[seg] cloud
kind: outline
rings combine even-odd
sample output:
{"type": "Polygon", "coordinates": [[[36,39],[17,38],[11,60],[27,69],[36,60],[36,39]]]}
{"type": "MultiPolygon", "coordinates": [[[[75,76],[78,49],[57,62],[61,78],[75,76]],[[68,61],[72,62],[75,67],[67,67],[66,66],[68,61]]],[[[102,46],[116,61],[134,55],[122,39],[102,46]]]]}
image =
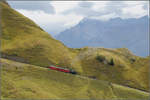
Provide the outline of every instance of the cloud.
{"type": "Polygon", "coordinates": [[[24,10],[20,9],[22,10],[17,9],[17,11],[21,13],[31,19],[39,25],[45,30],[51,34],[51,35],[55,35],[60,32],[66,29],[67,28],[68,28],[75,25],[80,22],[83,18],[83,17],[78,15],[72,14],[65,15],[55,14],[50,14],[46,13],[43,11],[32,11],[24,10]]]}
{"type": "Polygon", "coordinates": [[[119,17],[123,19],[130,18],[137,18],[142,17],[146,15],[148,15],[148,1],[8,1],[9,4],[15,9],[24,15],[35,21],[35,22],[48,32],[53,35],[57,34],[62,31],[75,25],[85,18],[89,18],[101,20],[106,21],[114,18],[119,17]]]}
{"type": "Polygon", "coordinates": [[[59,13],[59,14],[64,12],[65,11],[70,10],[68,9],[76,8],[79,2],[80,1],[51,1],[50,3],[54,8],[57,14],[59,13]]]}
{"type": "Polygon", "coordinates": [[[90,8],[95,4],[93,2],[81,1],[83,2],[79,2],[79,6],[83,8],[90,8]]]}
{"type": "Polygon", "coordinates": [[[115,13],[110,13],[105,15],[99,16],[93,16],[89,18],[94,19],[95,19],[103,21],[109,21],[107,20],[112,19],[117,17],[119,16],[115,13]]]}
{"type": "Polygon", "coordinates": [[[134,6],[126,7],[122,9],[122,17],[125,18],[138,18],[144,16],[148,14],[148,11],[144,9],[143,10],[143,5],[136,5],[134,6]]]}
{"type": "Polygon", "coordinates": [[[50,1],[8,1],[8,2],[11,6],[12,8],[17,9],[22,9],[31,11],[35,11],[40,10],[45,12],[46,13],[55,13],[55,11],[53,7],[50,3],[50,1]]]}
{"type": "Polygon", "coordinates": [[[85,17],[94,18],[98,18],[98,16],[101,20],[101,17],[108,16],[110,16],[110,17],[104,18],[108,20],[115,17],[126,18],[136,18],[144,16],[148,14],[148,2],[146,1],[85,1],[71,2],[65,1],[61,2],[57,1],[58,2],[54,1],[55,2],[51,3],[54,8],[55,8],[57,13],[65,14],[65,15],[73,13],[72,14],[80,15],[85,17]],[[112,15],[112,17],[111,17],[110,15],[112,15]],[[139,13],[138,11],[139,9],[139,13]]]}

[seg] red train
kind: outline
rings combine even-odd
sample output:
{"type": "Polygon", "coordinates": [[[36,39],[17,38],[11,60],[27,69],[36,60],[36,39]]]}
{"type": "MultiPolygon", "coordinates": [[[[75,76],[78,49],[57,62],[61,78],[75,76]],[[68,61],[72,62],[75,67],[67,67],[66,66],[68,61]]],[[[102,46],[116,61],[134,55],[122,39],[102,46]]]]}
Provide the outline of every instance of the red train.
{"type": "Polygon", "coordinates": [[[67,73],[76,74],[76,72],[74,70],[70,69],[64,68],[53,66],[49,66],[48,68],[50,69],[59,71],[67,73]]]}

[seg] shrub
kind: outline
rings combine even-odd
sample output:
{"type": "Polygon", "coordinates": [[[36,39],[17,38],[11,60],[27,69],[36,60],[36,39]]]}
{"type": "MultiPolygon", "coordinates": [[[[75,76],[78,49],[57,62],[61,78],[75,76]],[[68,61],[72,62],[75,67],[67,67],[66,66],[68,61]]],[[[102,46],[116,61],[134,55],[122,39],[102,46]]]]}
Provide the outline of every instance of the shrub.
{"type": "Polygon", "coordinates": [[[100,62],[104,62],[106,60],[105,57],[106,56],[99,55],[95,58],[100,62]]]}
{"type": "Polygon", "coordinates": [[[114,65],[114,61],[112,57],[109,63],[109,65],[113,65],[112,66],[114,65]]]}
{"type": "Polygon", "coordinates": [[[134,63],[136,60],[133,58],[130,59],[131,63],[134,63]]]}

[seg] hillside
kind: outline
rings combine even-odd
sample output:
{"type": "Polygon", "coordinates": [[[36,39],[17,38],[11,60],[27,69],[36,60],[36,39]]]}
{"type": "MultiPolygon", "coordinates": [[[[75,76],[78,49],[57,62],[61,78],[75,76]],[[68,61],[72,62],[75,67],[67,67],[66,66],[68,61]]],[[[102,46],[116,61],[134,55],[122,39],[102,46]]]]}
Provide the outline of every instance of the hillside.
{"type": "Polygon", "coordinates": [[[72,49],[73,52],[76,52],[77,55],[72,62],[73,65],[80,67],[80,70],[78,70],[79,74],[90,77],[115,83],[125,85],[131,87],[137,88],[142,90],[149,91],[149,73],[150,59],[149,57],[145,58],[142,58],[134,55],[126,48],[114,49],[96,48],[84,47],[86,48],[76,49],[72,49]],[[110,63],[112,63],[111,60],[113,61],[113,64],[110,63]]]}
{"type": "Polygon", "coordinates": [[[54,71],[49,69],[37,66],[16,62],[9,60],[5,59],[1,59],[2,65],[1,78],[2,76],[2,83],[1,87],[2,93],[1,95],[3,99],[15,98],[20,99],[28,98],[29,99],[57,99],[85,99],[108,99],[112,98],[141,99],[148,99],[149,95],[148,93],[144,92],[134,89],[122,86],[115,84],[111,84],[107,82],[103,81],[94,80],[89,78],[86,78],[75,75],[68,74],[61,72],[54,71]]]}
{"type": "Polygon", "coordinates": [[[138,19],[134,18],[125,19],[117,18],[111,19],[108,21],[102,21],[94,19],[90,19],[86,18],[81,21],[76,25],[68,29],[67,29],[56,36],[56,39],[60,40],[63,43],[67,46],[71,48],[81,48],[85,46],[97,47],[112,48],[127,48],[133,52],[135,54],[139,56],[144,56],[142,57],[148,56],[149,51],[148,50],[149,45],[148,34],[149,34],[148,29],[149,28],[148,21],[148,16],[145,16],[138,19]]]}
{"type": "Polygon", "coordinates": [[[37,25],[32,21],[26,17],[14,10],[8,5],[4,4],[5,3],[0,2],[1,10],[2,11],[1,16],[2,35],[1,39],[2,47],[1,53],[2,51],[2,57],[11,59],[22,62],[26,63],[35,64],[33,65],[47,66],[51,64],[53,64],[55,65],[59,63],[64,63],[64,61],[66,65],[70,63],[71,57],[71,55],[67,47],[65,46],[60,42],[54,39],[47,33],[43,30],[37,25]]]}
{"type": "MultiPolygon", "coordinates": [[[[75,49],[69,48],[64,45],[59,41],[54,39],[31,20],[14,10],[10,6],[6,4],[1,2],[0,4],[2,12],[1,21],[2,30],[1,45],[2,58],[6,58],[14,61],[20,62],[28,64],[36,65],[37,70],[39,66],[44,67],[51,65],[57,65],[61,67],[66,67],[74,69],[77,73],[79,75],[96,79],[115,83],[128,86],[134,88],[144,91],[149,91],[149,79],[148,77],[149,71],[148,69],[150,64],[149,61],[149,57],[145,58],[139,57],[132,54],[129,50],[125,48],[115,49],[95,48],[87,47],[75,49]]],[[[36,85],[35,89],[39,86],[35,84],[37,81],[42,82],[40,87],[44,86],[45,81],[47,81],[47,76],[43,76],[41,75],[47,72],[42,72],[36,73],[36,77],[42,76],[41,81],[37,80],[32,80],[32,82],[28,81],[28,84],[36,85]]],[[[6,74],[13,78],[18,74],[18,71],[15,75],[15,71],[6,71],[2,75],[6,74]]],[[[66,74],[52,73],[51,72],[50,76],[55,76],[59,75],[60,79],[62,76],[62,82],[66,74]]],[[[99,83],[94,83],[95,87],[92,83],[92,88],[94,87],[93,91],[99,83]]],[[[51,91],[48,90],[46,91],[48,92],[43,92],[43,95],[49,95],[46,93],[51,91]]],[[[26,73],[27,75],[26,69],[19,74],[26,73]]],[[[14,88],[18,84],[23,84],[21,83],[14,83],[14,88]]],[[[65,94],[70,93],[74,93],[70,91],[63,93],[65,94]]],[[[26,93],[28,94],[23,97],[29,97],[30,93],[26,93]]],[[[6,80],[3,84],[9,84],[6,80]]],[[[6,92],[9,92],[9,89],[5,88],[6,92]]],[[[68,77],[75,78],[70,75],[69,74],[68,77]]],[[[54,88],[53,90],[57,92],[57,89],[54,88]]],[[[67,90],[72,89],[70,86],[67,90]]],[[[78,87],[75,91],[80,90],[78,87]]],[[[83,93],[86,93],[84,89],[83,88],[83,93]]],[[[32,74],[32,69],[31,72],[28,77],[32,74]]],[[[46,68],[39,68],[44,70],[46,68]]],[[[67,88],[67,85],[63,86],[67,88]]],[[[102,95],[98,95],[97,98],[102,95]]],[[[14,64],[16,62],[11,62],[14,64]]],[[[24,69],[27,67],[25,65],[24,69]]],[[[86,86],[86,81],[84,85],[86,86]]],[[[9,85],[11,86],[13,84],[13,83],[9,85]]],[[[44,89],[40,91],[45,91],[44,89]]],[[[22,97],[24,92],[22,92],[22,97]]],[[[18,96],[20,94],[15,94],[18,96]]],[[[75,95],[78,97],[78,94],[75,95]]],[[[8,66],[12,66],[11,64],[8,66]]],[[[83,87],[83,83],[82,85],[81,87],[83,87]]],[[[92,95],[94,95],[94,91],[92,95]]],[[[54,84],[56,83],[51,83],[54,84]]],[[[37,92],[39,91],[34,91],[37,92]]],[[[52,88],[52,84],[51,87],[52,88]]]]}

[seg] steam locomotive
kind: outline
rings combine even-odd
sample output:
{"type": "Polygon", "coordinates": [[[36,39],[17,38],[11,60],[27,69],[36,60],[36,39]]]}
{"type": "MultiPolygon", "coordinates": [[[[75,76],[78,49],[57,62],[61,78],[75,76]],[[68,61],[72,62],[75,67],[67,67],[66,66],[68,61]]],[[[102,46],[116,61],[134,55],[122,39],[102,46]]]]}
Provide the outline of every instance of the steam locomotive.
{"type": "Polygon", "coordinates": [[[71,69],[64,68],[60,67],[52,66],[47,67],[52,70],[55,70],[67,73],[76,74],[77,74],[77,72],[71,69]]]}

